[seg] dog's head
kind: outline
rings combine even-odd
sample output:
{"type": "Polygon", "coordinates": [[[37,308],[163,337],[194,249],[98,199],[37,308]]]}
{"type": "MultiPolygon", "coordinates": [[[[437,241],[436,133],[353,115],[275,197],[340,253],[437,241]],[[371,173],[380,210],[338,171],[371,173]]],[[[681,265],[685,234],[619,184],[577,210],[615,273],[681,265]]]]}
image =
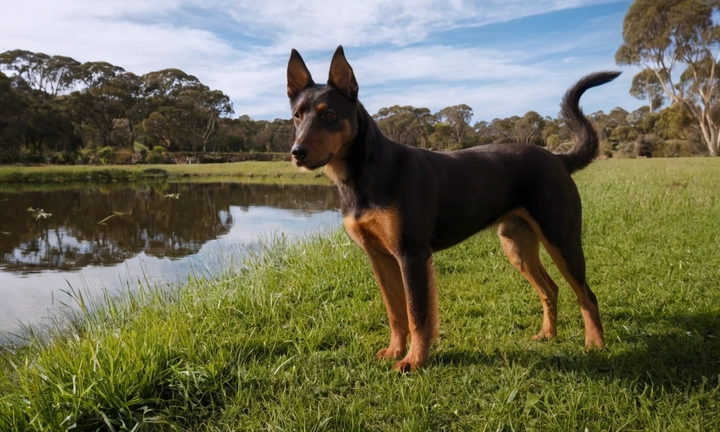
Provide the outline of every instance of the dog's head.
{"type": "Polygon", "coordinates": [[[293,49],[288,63],[287,76],[287,91],[290,102],[294,124],[296,129],[296,137],[291,151],[294,163],[299,167],[312,170],[341,160],[354,138],[357,131],[357,105],[358,85],[351,67],[345,58],[343,49],[340,45],[335,52],[331,62],[327,85],[316,85],[300,54],[293,49]]]}

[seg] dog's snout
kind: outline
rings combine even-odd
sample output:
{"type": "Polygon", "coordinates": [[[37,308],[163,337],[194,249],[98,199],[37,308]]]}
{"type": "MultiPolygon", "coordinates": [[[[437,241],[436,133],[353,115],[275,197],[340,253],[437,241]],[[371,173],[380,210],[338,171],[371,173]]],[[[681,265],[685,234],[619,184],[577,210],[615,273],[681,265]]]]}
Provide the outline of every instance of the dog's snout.
{"type": "Polygon", "coordinates": [[[307,157],[308,153],[307,149],[304,147],[297,145],[296,145],[292,147],[291,153],[294,158],[299,161],[304,159],[307,157]]]}

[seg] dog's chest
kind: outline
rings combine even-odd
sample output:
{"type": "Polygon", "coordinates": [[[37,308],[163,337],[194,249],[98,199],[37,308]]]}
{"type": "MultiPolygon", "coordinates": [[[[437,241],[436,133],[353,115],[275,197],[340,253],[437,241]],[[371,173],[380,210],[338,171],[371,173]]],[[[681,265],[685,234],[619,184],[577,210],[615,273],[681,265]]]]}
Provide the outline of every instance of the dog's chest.
{"type": "Polygon", "coordinates": [[[349,214],[343,218],[343,223],[350,236],[365,250],[369,248],[379,251],[383,251],[393,254],[397,253],[399,249],[400,237],[400,221],[399,212],[393,208],[381,208],[365,211],[358,217],[349,214]]]}

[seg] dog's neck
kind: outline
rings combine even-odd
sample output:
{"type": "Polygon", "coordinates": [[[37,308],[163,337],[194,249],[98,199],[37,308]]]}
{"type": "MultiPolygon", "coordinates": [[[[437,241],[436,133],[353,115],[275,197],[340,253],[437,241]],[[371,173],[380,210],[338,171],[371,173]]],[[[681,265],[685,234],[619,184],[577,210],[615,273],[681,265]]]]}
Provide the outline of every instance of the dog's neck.
{"type": "Polygon", "coordinates": [[[392,166],[396,160],[395,155],[398,144],[394,143],[383,135],[377,124],[361,104],[357,101],[357,132],[344,154],[326,166],[326,172],[337,186],[341,196],[343,214],[354,214],[358,215],[369,208],[386,205],[386,199],[379,199],[388,195],[382,192],[387,189],[393,171],[392,166]],[[374,165],[377,169],[370,170],[364,169],[368,165],[374,165]],[[373,172],[374,176],[368,176],[367,172],[373,172]]]}

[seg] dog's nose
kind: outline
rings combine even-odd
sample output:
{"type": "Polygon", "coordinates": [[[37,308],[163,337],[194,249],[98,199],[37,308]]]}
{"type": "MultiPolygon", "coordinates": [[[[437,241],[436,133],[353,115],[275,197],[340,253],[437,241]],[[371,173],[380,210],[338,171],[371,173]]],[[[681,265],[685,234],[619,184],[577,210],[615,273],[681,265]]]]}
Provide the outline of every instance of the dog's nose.
{"type": "Polygon", "coordinates": [[[302,160],[307,157],[308,152],[306,148],[297,145],[292,147],[291,153],[293,157],[297,160],[302,160]]]}

